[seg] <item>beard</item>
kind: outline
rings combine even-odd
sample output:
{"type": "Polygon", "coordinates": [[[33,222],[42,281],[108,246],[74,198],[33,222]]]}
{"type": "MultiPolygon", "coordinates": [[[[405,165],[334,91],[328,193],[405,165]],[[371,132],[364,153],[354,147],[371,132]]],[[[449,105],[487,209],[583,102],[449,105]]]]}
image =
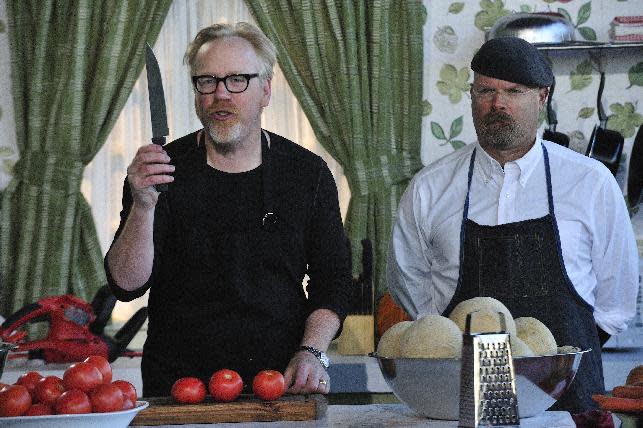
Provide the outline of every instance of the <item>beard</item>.
{"type": "Polygon", "coordinates": [[[220,152],[233,152],[237,146],[242,143],[244,132],[247,127],[242,122],[239,117],[239,113],[238,109],[232,106],[220,104],[222,105],[211,106],[206,110],[197,105],[197,114],[214,147],[220,152]],[[227,111],[236,116],[236,120],[229,122],[220,122],[212,118],[212,114],[218,110],[222,110],[227,111]]]}
{"type": "Polygon", "coordinates": [[[235,143],[239,142],[242,134],[242,124],[238,121],[229,126],[219,128],[211,121],[204,123],[205,129],[217,151],[224,152],[233,151],[236,144],[235,143]]]}
{"type": "Polygon", "coordinates": [[[503,112],[492,112],[478,120],[475,126],[477,132],[479,143],[484,147],[492,147],[498,150],[508,150],[520,146],[526,134],[524,127],[513,119],[511,116],[503,112]]]}
{"type": "Polygon", "coordinates": [[[223,102],[205,108],[197,103],[196,106],[196,112],[207,135],[209,136],[213,146],[220,153],[230,153],[235,151],[240,147],[245,144],[249,134],[253,132],[255,125],[261,129],[261,115],[262,109],[260,108],[253,114],[243,114],[236,106],[223,102]],[[230,112],[234,116],[234,120],[222,121],[218,121],[212,117],[218,110],[230,112]]]}

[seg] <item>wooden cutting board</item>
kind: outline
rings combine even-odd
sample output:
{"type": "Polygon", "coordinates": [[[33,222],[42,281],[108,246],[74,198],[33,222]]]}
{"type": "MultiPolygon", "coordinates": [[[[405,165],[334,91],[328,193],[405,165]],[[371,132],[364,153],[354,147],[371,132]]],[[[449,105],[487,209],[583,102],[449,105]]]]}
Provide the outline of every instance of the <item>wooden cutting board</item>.
{"type": "Polygon", "coordinates": [[[148,407],[139,412],[129,425],[145,425],[152,426],[174,424],[198,424],[232,422],[291,421],[299,421],[320,419],[326,414],[327,402],[325,397],[318,394],[313,395],[288,395],[274,401],[265,401],[258,399],[251,395],[241,395],[235,402],[226,403],[214,402],[209,395],[204,402],[197,404],[178,404],[171,397],[148,398],[142,398],[150,403],[148,407]]]}

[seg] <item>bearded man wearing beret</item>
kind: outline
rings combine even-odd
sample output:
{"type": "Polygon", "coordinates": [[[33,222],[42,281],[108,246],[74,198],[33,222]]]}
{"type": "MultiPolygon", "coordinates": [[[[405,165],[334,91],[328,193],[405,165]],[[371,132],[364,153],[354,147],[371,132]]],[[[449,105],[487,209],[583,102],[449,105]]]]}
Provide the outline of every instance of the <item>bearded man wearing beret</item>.
{"type": "Polygon", "coordinates": [[[610,336],[623,331],[636,312],[639,258],[632,227],[621,190],[609,170],[599,162],[537,136],[538,118],[554,79],[550,66],[534,46],[521,39],[508,37],[488,40],[478,51],[471,62],[474,78],[471,90],[472,114],[478,141],[427,166],[415,176],[402,198],[393,230],[388,262],[388,285],[393,298],[415,319],[428,314],[448,315],[459,302],[478,296],[494,297],[505,304],[514,317],[533,317],[543,322],[552,332],[559,346],[568,345],[591,351],[583,354],[578,372],[569,389],[555,405],[555,409],[579,413],[596,407],[590,395],[604,392],[601,346],[610,336]]]}

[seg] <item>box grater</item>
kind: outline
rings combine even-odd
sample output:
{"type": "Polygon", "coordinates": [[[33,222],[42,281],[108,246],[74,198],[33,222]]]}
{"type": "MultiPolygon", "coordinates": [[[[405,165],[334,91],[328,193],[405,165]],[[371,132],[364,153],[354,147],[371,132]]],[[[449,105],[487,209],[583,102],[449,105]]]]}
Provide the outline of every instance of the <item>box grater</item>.
{"type": "Polygon", "coordinates": [[[520,427],[514,370],[509,336],[506,332],[506,325],[504,315],[499,313],[502,331],[497,333],[481,333],[471,334],[471,318],[476,312],[467,315],[465,331],[463,335],[463,343],[461,365],[459,427],[476,427],[495,426],[520,427]]]}

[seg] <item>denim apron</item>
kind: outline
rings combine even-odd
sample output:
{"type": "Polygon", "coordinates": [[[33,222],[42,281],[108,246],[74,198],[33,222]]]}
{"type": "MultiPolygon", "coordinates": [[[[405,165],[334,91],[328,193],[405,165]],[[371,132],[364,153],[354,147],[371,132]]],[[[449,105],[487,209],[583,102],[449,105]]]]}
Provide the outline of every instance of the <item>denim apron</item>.
{"type": "Polygon", "coordinates": [[[598,406],[591,399],[591,394],[604,394],[604,385],[600,346],[593,314],[593,308],[579,296],[569,278],[564,265],[554,208],[548,152],[543,144],[543,150],[548,198],[549,214],[540,218],[494,226],[479,225],[468,219],[470,193],[476,150],[472,153],[468,174],[468,187],[464,206],[461,230],[460,269],[457,288],[443,315],[448,316],[456,305],[462,301],[479,296],[493,297],[505,305],[514,317],[534,317],[544,323],[551,331],[559,346],[569,345],[592,350],[583,355],[575,378],[566,392],[551,409],[579,413],[598,406]]]}

